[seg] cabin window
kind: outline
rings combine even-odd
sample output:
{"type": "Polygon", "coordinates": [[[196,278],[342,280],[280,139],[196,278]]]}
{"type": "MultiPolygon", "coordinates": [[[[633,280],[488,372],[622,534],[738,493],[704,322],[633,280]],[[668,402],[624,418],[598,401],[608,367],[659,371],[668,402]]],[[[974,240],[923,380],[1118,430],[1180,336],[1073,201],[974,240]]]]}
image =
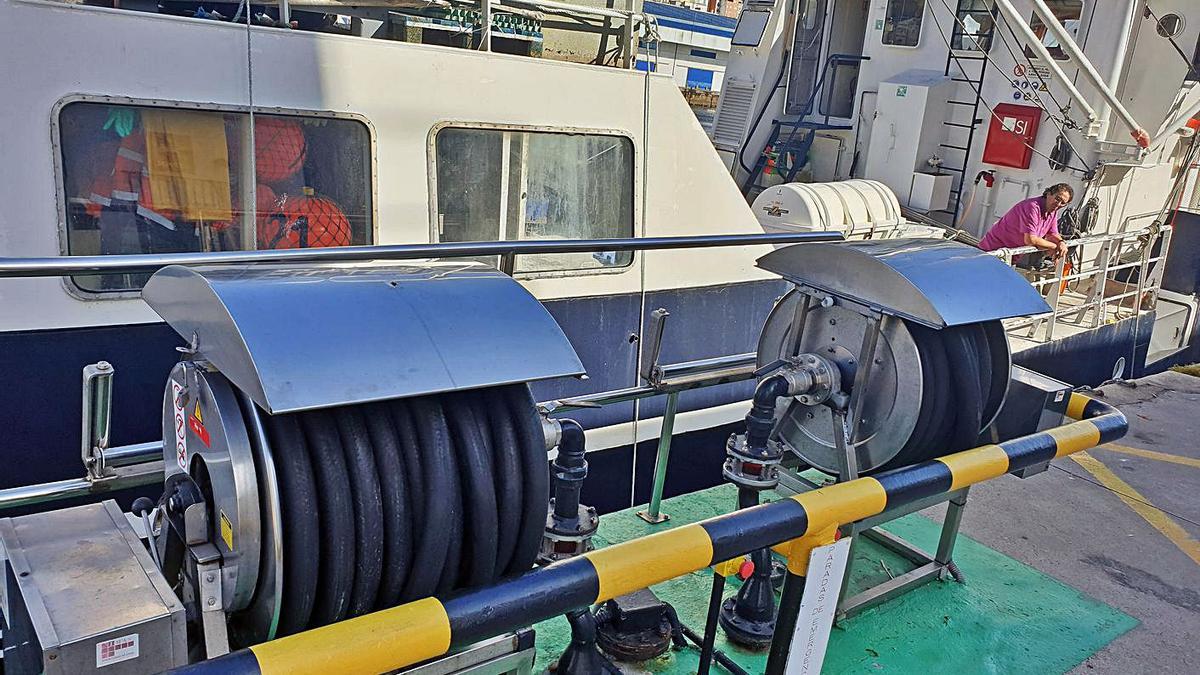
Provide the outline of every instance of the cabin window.
{"type": "Polygon", "coordinates": [[[739,16],[731,42],[732,46],[756,47],[760,44],[770,17],[770,11],[743,11],[739,16]]]}
{"type": "MultiPolygon", "coordinates": [[[[1068,35],[1074,40],[1077,36],[1081,21],[1083,6],[1082,0],[1045,0],[1047,6],[1052,14],[1065,29],[1068,35]]],[[[1068,56],[1063,50],[1057,38],[1051,33],[1038,15],[1034,12],[1030,19],[1029,24],[1034,33],[1040,40],[1052,57],[1056,60],[1067,60],[1068,56]]],[[[1026,56],[1030,58],[1036,58],[1035,53],[1027,46],[1025,50],[1026,56]]]]}
{"type": "Polygon", "coordinates": [[[959,0],[956,12],[951,44],[954,50],[986,52],[990,51],[995,28],[995,10],[993,0],[959,0]]]}
{"type": "MultiPolygon", "coordinates": [[[[370,130],[360,121],[337,118],[279,115],[72,101],[61,109],[59,128],[68,255],[150,254],[361,245],[372,243],[370,130]]],[[[140,290],[148,274],[74,276],[74,284],[88,292],[140,290]]]]}
{"type": "MultiPolygon", "coordinates": [[[[610,135],[536,132],[522,130],[446,127],[435,133],[436,217],[437,239],[445,242],[511,240],[599,239],[632,237],[634,232],[633,187],[634,166],[632,142],[626,137],[610,135]]],[[[632,264],[632,252],[597,252],[516,256],[515,273],[524,274],[623,267],[632,264]]]]}
{"type": "Polygon", "coordinates": [[[918,47],[922,26],[926,0],[888,0],[886,8],[883,28],[882,43],[886,45],[905,47],[918,47]]]}

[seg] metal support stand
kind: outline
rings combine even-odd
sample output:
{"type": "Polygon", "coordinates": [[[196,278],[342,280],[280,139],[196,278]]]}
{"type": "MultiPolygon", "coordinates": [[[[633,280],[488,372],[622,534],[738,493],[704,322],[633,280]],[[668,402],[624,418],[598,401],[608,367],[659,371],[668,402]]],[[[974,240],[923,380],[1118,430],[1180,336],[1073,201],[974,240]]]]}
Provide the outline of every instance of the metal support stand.
{"type": "Polygon", "coordinates": [[[667,397],[666,404],[659,441],[653,478],[653,487],[648,509],[644,511],[640,511],[636,514],[648,523],[657,524],[669,520],[669,516],[660,512],[662,498],[668,464],[673,431],[673,425],[677,410],[678,392],[671,392],[667,397]]]}
{"type": "MultiPolygon", "coordinates": [[[[850,560],[853,560],[853,546],[859,534],[875,542],[917,565],[915,569],[847,598],[845,575],[837,616],[839,620],[849,618],[935,579],[943,579],[948,576],[961,583],[964,579],[953,561],[953,551],[960,528],[969,490],[964,488],[954,492],[920,500],[900,509],[888,510],[877,516],[841,528],[842,536],[852,536],[850,560]],[[937,550],[933,555],[902,538],[877,528],[877,526],[944,502],[949,502],[942,526],[937,550]]],[[[781,472],[780,490],[796,494],[815,489],[820,486],[794,474],[781,472]]]]}
{"type": "Polygon", "coordinates": [[[714,571],[712,587],[698,666],[697,675],[708,675],[714,654],[715,639],[718,626],[718,621],[725,583],[725,576],[718,571],[714,571]]]}

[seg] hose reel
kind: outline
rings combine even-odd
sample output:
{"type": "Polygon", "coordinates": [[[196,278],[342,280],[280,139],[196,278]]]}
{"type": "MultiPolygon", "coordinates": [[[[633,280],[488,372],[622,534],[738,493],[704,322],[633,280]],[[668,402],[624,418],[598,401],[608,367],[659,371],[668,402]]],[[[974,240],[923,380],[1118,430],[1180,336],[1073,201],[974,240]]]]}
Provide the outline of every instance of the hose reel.
{"type": "MultiPolygon", "coordinates": [[[[213,574],[180,573],[170,581],[203,612],[223,612],[233,646],[245,646],[429,596],[489,583],[532,567],[542,541],[550,501],[547,439],[527,383],[542,378],[583,373],[576,354],[546,310],[511,278],[480,265],[433,263],[421,266],[262,267],[159,270],[147,285],[143,297],[191,346],[169,377],[162,407],[167,485],[194,484],[199,497],[183,500],[171,493],[159,504],[176,538],[159,537],[159,552],[188,550],[194,565],[163,562],[164,569],[196,569],[219,558],[219,591],[200,588],[213,574]],[[203,505],[207,512],[186,517],[182,510],[203,505]],[[194,546],[208,547],[213,553],[195,555],[194,546]]],[[[211,658],[210,615],[203,624],[211,658]]]]}
{"type": "MultiPolygon", "coordinates": [[[[866,472],[914,463],[972,446],[999,412],[1007,387],[1010,359],[1007,341],[999,320],[934,330],[908,319],[882,318],[871,364],[854,443],[859,469],[866,472]]],[[[765,367],[773,362],[811,355],[836,365],[844,392],[853,398],[866,331],[874,329],[867,310],[824,293],[792,289],[776,305],[763,328],[758,347],[758,366],[765,367]]],[[[834,409],[806,393],[778,401],[776,435],[786,448],[812,466],[832,474],[839,474],[841,461],[834,436],[834,409]]]]}
{"type": "Polygon", "coordinates": [[[775,304],[764,326],[758,345],[758,364],[763,371],[778,363],[809,371],[798,359],[811,358],[836,366],[844,400],[827,401],[807,390],[778,399],[772,438],[809,465],[835,475],[844,472],[850,454],[859,474],[912,464],[973,446],[999,413],[1007,390],[1012,358],[1000,319],[1049,311],[1044,301],[1016,272],[993,257],[955,242],[894,239],[833,244],[809,244],[780,249],[759,259],[758,266],[778,273],[796,285],[775,304]],[[838,447],[838,433],[853,448],[844,453],[838,447]]]}
{"type": "MultiPolygon", "coordinates": [[[[212,540],[220,553],[233,643],[252,644],[451,590],[491,583],[502,576],[532,568],[540,544],[549,502],[549,478],[542,427],[527,385],[519,384],[272,415],[236,393],[222,375],[185,360],[173,370],[166,400],[168,432],[174,436],[177,405],[185,410],[187,452],[182,462],[206,499],[212,540]]],[[[173,473],[183,471],[172,449],[173,473]]]]}

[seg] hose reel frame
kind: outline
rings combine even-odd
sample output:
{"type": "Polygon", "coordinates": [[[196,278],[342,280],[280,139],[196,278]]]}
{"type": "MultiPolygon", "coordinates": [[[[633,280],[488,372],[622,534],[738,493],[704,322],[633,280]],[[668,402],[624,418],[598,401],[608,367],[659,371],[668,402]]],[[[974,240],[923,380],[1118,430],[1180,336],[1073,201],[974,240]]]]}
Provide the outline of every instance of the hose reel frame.
{"type": "MultiPolygon", "coordinates": [[[[187,360],[174,367],[164,402],[164,431],[175,434],[175,383],[189,382],[182,404],[187,412],[199,406],[203,427],[185,424],[186,465],[205,498],[212,542],[222,554],[222,575],[227,589],[223,602],[234,646],[245,646],[422,597],[495,581],[504,575],[533,567],[550,503],[546,442],[532,395],[525,384],[270,416],[217,372],[187,360]],[[410,466],[398,472],[379,466],[384,450],[367,441],[367,415],[393,415],[407,409],[416,435],[389,452],[418,451],[417,477],[410,466]],[[365,455],[355,460],[344,419],[359,419],[365,455]],[[393,530],[411,538],[410,555],[402,561],[389,556],[393,530]],[[365,491],[355,473],[372,472],[378,481],[397,479],[400,485],[365,491]],[[400,517],[384,505],[398,494],[408,503],[400,517]],[[442,525],[417,519],[436,510],[445,517],[442,525]],[[423,497],[408,489],[415,480],[423,483],[423,497]],[[340,489],[330,489],[329,479],[350,481],[340,489]],[[375,516],[364,516],[362,500],[371,503],[375,516]],[[399,573],[406,577],[398,585],[383,578],[399,573]],[[443,510],[430,509],[430,500],[448,504],[443,510]],[[443,483],[425,483],[426,478],[441,475],[443,483]],[[511,457],[513,467],[500,469],[505,457],[511,457]],[[309,472],[308,488],[296,477],[309,472]],[[463,440],[467,433],[475,437],[469,449],[463,440]],[[421,544],[439,549],[425,556],[421,544]],[[481,542],[489,530],[495,542],[481,542]],[[365,546],[375,551],[363,558],[365,546]]],[[[164,459],[176,465],[167,475],[183,474],[172,446],[164,459]]]]}
{"type": "Polygon", "coordinates": [[[205,479],[210,539],[227,563],[221,600],[235,642],[245,645],[471,584],[490,583],[501,575],[533,566],[550,502],[545,438],[528,382],[584,373],[577,354],[545,307],[512,278],[479,263],[435,262],[415,264],[234,265],[191,268],[172,266],[158,270],[144,288],[143,298],[190,345],[169,379],[163,401],[164,458],[169,476],[188,472],[205,479]],[[406,547],[417,566],[395,558],[406,547]],[[409,574],[401,581],[394,570],[407,567],[409,574]],[[416,510],[427,520],[408,522],[416,510]]]}
{"type": "Polygon", "coordinates": [[[807,352],[836,362],[849,401],[834,401],[832,406],[812,406],[793,396],[778,400],[773,435],[808,464],[844,478],[925,459],[971,445],[997,416],[1007,390],[1011,357],[1000,319],[1049,311],[1045,301],[1013,269],[979,250],[952,242],[896,239],[876,241],[798,245],[776,250],[757,260],[758,267],[778,273],[795,286],[776,303],[760,335],[757,359],[760,368],[807,352]],[[950,414],[957,416],[938,427],[939,418],[950,414]],[[965,278],[985,282],[978,285],[961,283],[965,278]]]}

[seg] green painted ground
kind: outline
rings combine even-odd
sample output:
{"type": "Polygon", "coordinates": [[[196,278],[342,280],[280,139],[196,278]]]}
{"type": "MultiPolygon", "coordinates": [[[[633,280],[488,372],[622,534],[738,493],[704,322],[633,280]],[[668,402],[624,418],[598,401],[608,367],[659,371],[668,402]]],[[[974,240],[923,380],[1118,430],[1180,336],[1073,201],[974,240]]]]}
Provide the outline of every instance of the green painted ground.
{"type": "MultiPolygon", "coordinates": [[[[959,672],[970,673],[1053,673],[1067,671],[1137,624],[1136,619],[1091,598],[1015,560],[963,536],[958,541],[955,558],[968,583],[935,582],[846,621],[833,630],[823,673],[856,673],[880,671],[895,673],[959,672]]],[[[650,527],[630,510],[603,516],[595,544],[599,547],[725,513],[736,501],[733,486],[720,486],[710,490],[665,501],[663,511],[671,516],[669,523],[650,527]]],[[[683,622],[702,634],[712,573],[702,571],[652,587],[659,597],[675,606],[683,622]]],[[[850,592],[854,592],[911,569],[912,563],[862,538],[856,545],[850,592]]],[[[570,637],[565,619],[560,618],[537,624],[538,671],[551,666],[570,637]]],[[[940,525],[916,513],[887,525],[886,529],[929,551],[935,548],[940,525]]],[[[695,673],[699,650],[672,652],[654,662],[626,668],[629,673],[695,673]]],[[[724,642],[719,632],[717,646],[751,673],[762,673],[766,655],[743,651],[724,642]]],[[[728,584],[725,595],[736,593],[736,585],[728,584]]],[[[713,673],[725,672],[714,664],[713,673]]]]}

